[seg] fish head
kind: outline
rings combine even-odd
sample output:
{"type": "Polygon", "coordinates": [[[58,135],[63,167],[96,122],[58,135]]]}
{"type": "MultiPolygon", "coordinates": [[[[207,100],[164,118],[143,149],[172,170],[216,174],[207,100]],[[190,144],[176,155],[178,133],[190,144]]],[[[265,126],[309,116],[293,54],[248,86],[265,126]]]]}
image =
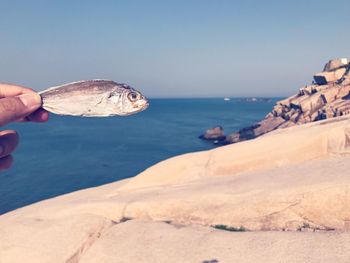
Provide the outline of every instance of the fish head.
{"type": "Polygon", "coordinates": [[[148,108],[149,104],[149,103],[146,97],[144,96],[138,91],[128,86],[126,88],[124,85],[124,89],[122,95],[121,111],[121,115],[129,115],[137,113],[144,110],[148,108]]]}

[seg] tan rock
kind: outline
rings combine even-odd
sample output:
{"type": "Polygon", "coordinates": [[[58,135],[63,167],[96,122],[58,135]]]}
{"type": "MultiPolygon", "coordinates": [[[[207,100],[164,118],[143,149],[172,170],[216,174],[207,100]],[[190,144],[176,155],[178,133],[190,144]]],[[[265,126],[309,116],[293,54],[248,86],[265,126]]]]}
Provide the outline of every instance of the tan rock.
{"type": "Polygon", "coordinates": [[[349,59],[345,58],[340,58],[338,59],[333,59],[328,62],[325,66],[323,71],[326,72],[332,71],[337,69],[341,67],[347,66],[350,62],[349,59]]]}
{"type": "MultiPolygon", "coordinates": [[[[340,83],[343,85],[350,85],[350,69],[347,69],[349,70],[345,73],[347,74],[344,74],[343,79],[344,80],[340,83]]],[[[350,66],[348,67],[350,68],[350,66]]]]}
{"type": "Polygon", "coordinates": [[[350,105],[350,62],[346,59],[336,59],[329,62],[325,67],[325,71],[315,75],[319,77],[317,84],[307,85],[301,88],[298,94],[282,100],[278,101],[270,113],[267,114],[263,120],[226,137],[225,144],[230,143],[236,143],[245,140],[255,138],[275,129],[279,129],[307,123],[320,120],[348,114],[350,105]],[[277,124],[275,118],[281,118],[277,124]],[[274,127],[272,128],[265,128],[263,127],[274,127]]]}
{"type": "Polygon", "coordinates": [[[328,106],[336,102],[344,101],[350,105],[350,61],[344,58],[331,60],[326,64],[323,72],[314,75],[315,82],[311,85],[307,85],[301,88],[297,94],[285,99],[278,101],[270,113],[268,113],[262,121],[245,128],[238,132],[227,135],[224,144],[235,143],[245,140],[255,138],[273,130],[311,122],[348,114],[348,107],[343,105],[343,110],[328,106]],[[275,118],[283,118],[276,127],[274,123],[268,124],[269,121],[275,122],[275,118]],[[267,127],[275,127],[272,129],[266,129],[261,128],[261,122],[267,127]]]}
{"type": "Polygon", "coordinates": [[[223,139],[225,138],[224,131],[222,126],[218,126],[207,130],[206,131],[203,135],[201,135],[198,137],[208,140],[214,140],[223,139]]]}
{"type": "Polygon", "coordinates": [[[323,101],[324,99],[324,104],[331,103],[336,100],[340,90],[341,89],[337,86],[330,88],[326,90],[319,92],[319,95],[322,96],[323,101]]]}
{"type": "Polygon", "coordinates": [[[317,92],[325,90],[330,88],[330,85],[326,84],[324,85],[315,85],[315,91],[317,92]]]}
{"type": "Polygon", "coordinates": [[[309,97],[306,96],[300,96],[296,98],[292,100],[291,100],[290,104],[292,109],[297,109],[301,110],[300,103],[302,101],[306,99],[307,98],[309,97]]]}
{"type": "Polygon", "coordinates": [[[345,73],[346,71],[346,69],[345,68],[341,68],[334,71],[328,72],[324,72],[318,73],[314,75],[314,80],[317,84],[322,85],[324,85],[328,83],[333,83],[341,79],[345,73]]]}
{"type": "Polygon", "coordinates": [[[277,117],[282,115],[284,111],[284,106],[283,106],[279,104],[278,103],[275,107],[274,105],[273,111],[272,109],[273,116],[277,117]]]}
{"type": "Polygon", "coordinates": [[[294,123],[306,123],[308,122],[304,120],[308,115],[307,113],[307,115],[300,112],[297,112],[295,113],[291,116],[290,121],[294,123]]]}
{"type": "Polygon", "coordinates": [[[300,115],[298,114],[302,112],[301,111],[296,109],[292,109],[290,110],[282,115],[282,116],[286,121],[290,121],[292,116],[296,114],[296,115],[300,115]]]}
{"type": "Polygon", "coordinates": [[[310,232],[306,233],[266,232],[253,232],[235,233],[196,226],[187,227],[168,224],[161,222],[153,222],[132,220],[114,227],[81,257],[81,263],[111,262],[136,262],[199,263],[227,263],[267,262],[271,263],[290,262],[327,263],[332,262],[345,263],[350,256],[349,247],[350,240],[349,233],[316,233],[310,232]],[[116,242],[118,240],[123,242],[116,242]]]}
{"type": "Polygon", "coordinates": [[[345,86],[342,85],[338,87],[338,94],[336,95],[336,99],[345,100],[347,100],[347,98],[345,97],[349,96],[350,92],[350,85],[347,85],[345,86]]]}
{"type": "Polygon", "coordinates": [[[349,114],[350,106],[348,102],[343,100],[344,101],[339,101],[332,103],[334,104],[329,105],[329,108],[333,109],[334,115],[337,116],[341,116],[349,114]]]}
{"type": "Polygon", "coordinates": [[[299,95],[296,95],[292,96],[283,100],[281,100],[276,103],[278,105],[287,106],[285,107],[290,107],[290,104],[291,100],[292,100],[299,97],[299,95]]]}
{"type": "Polygon", "coordinates": [[[300,89],[299,95],[303,96],[304,95],[311,95],[316,92],[317,92],[317,88],[316,90],[317,86],[315,85],[308,85],[300,89]]]}
{"type": "Polygon", "coordinates": [[[322,94],[317,93],[310,96],[305,97],[301,100],[299,102],[299,107],[300,107],[302,112],[305,113],[309,112],[310,113],[316,111],[326,104],[326,102],[322,94]]]}
{"type": "Polygon", "coordinates": [[[307,114],[303,114],[299,115],[297,119],[296,120],[297,123],[300,124],[305,124],[311,122],[311,116],[308,112],[307,114]]]}
{"type": "Polygon", "coordinates": [[[85,190],[44,201],[0,216],[0,263],[33,262],[203,262],[207,260],[218,260],[224,262],[348,262],[350,255],[350,232],[337,232],[350,229],[350,176],[350,121],[347,117],[319,122],[275,131],[257,139],[201,152],[178,156],[162,162],[148,169],[134,178],[95,188],[85,190]],[[243,226],[250,230],[284,230],[304,232],[257,232],[235,233],[216,230],[209,226],[219,224],[234,227],[243,226]]]}
{"type": "Polygon", "coordinates": [[[287,121],[283,123],[278,127],[278,129],[282,129],[292,127],[296,125],[297,124],[291,121],[287,121]]]}
{"type": "Polygon", "coordinates": [[[320,113],[320,111],[317,111],[313,112],[310,116],[310,120],[311,122],[314,121],[318,120],[320,113]]]}
{"type": "Polygon", "coordinates": [[[319,119],[324,120],[322,119],[327,119],[336,117],[336,110],[334,110],[334,108],[330,105],[322,109],[320,114],[319,115],[319,119]]]}

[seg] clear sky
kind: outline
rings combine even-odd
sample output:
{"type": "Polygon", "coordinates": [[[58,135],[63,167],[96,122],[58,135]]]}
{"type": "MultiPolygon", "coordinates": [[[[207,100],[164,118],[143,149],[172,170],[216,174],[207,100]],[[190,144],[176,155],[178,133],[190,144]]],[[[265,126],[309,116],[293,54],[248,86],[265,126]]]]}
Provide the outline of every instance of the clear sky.
{"type": "Polygon", "coordinates": [[[51,86],[82,79],[105,78],[130,84],[150,97],[195,97],[228,96],[284,96],[293,94],[303,85],[311,82],[313,73],[320,71],[328,59],[338,57],[350,57],[350,0],[301,0],[280,1],[258,0],[225,1],[189,0],[157,1],[153,0],[95,1],[73,1],[0,0],[0,81],[22,84],[38,90],[51,86]]]}

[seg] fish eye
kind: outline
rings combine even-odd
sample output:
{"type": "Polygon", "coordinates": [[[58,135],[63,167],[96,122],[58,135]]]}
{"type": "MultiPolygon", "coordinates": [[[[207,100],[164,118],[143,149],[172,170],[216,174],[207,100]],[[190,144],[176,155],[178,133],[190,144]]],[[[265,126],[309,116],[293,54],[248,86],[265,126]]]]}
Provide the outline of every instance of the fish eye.
{"type": "Polygon", "coordinates": [[[139,98],[138,97],[137,93],[133,92],[132,92],[128,94],[128,97],[130,101],[135,101],[139,98]]]}

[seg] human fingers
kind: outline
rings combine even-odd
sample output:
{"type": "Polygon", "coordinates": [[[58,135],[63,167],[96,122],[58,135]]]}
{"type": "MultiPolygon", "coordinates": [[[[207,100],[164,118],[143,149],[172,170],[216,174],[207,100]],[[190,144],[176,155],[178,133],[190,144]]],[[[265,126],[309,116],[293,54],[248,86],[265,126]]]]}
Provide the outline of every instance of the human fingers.
{"type": "Polygon", "coordinates": [[[0,126],[20,119],[26,117],[37,110],[41,105],[42,103],[40,95],[34,92],[28,92],[30,93],[23,94],[16,97],[8,97],[0,99],[0,126]]]}
{"type": "Polygon", "coordinates": [[[0,98],[10,97],[17,96],[23,94],[29,93],[33,93],[34,91],[31,89],[16,85],[8,84],[4,83],[0,83],[0,98]]]}
{"type": "Polygon", "coordinates": [[[13,159],[11,155],[1,158],[0,159],[0,171],[3,171],[8,169],[12,166],[13,162],[13,159]]]}
{"type": "Polygon", "coordinates": [[[19,137],[16,131],[12,130],[6,130],[4,131],[0,131],[0,158],[10,155],[16,148],[19,142],[19,137]]]}
{"type": "Polygon", "coordinates": [[[16,121],[21,122],[29,122],[27,121],[34,122],[44,122],[48,121],[49,117],[49,113],[45,110],[40,108],[41,109],[39,109],[31,114],[25,117],[21,118],[16,121]]]}

